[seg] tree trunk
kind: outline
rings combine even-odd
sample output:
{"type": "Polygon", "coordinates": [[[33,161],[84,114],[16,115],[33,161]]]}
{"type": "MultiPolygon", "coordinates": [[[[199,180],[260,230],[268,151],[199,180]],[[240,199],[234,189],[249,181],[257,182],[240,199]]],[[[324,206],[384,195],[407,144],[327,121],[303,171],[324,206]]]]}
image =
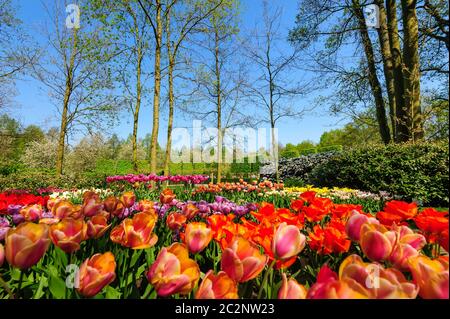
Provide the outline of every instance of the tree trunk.
{"type": "Polygon", "coordinates": [[[175,53],[172,53],[171,43],[170,38],[171,38],[170,25],[170,9],[167,13],[166,23],[167,47],[167,53],[169,61],[168,76],[168,80],[169,90],[168,94],[169,106],[169,114],[167,132],[167,141],[165,153],[164,170],[164,175],[168,176],[170,172],[169,170],[170,160],[171,147],[172,133],[173,122],[174,106],[174,94],[173,90],[174,86],[173,79],[173,73],[175,61],[175,53]]]}
{"type": "Polygon", "coordinates": [[[137,61],[136,85],[136,105],[134,110],[133,129],[132,141],[133,153],[133,170],[138,173],[137,143],[138,124],[141,101],[142,84],[141,83],[141,68],[143,56],[142,55],[142,49],[139,42],[137,61]]]}
{"type": "Polygon", "coordinates": [[[160,91],[161,83],[161,55],[162,33],[162,20],[161,15],[162,7],[161,0],[156,0],[156,32],[157,36],[155,40],[155,49],[154,72],[154,86],[153,109],[153,123],[151,139],[150,156],[151,165],[150,166],[151,173],[156,173],[157,167],[157,146],[158,142],[159,122],[160,91]]]}
{"type": "Polygon", "coordinates": [[[379,22],[380,26],[377,30],[379,40],[380,44],[383,62],[383,67],[387,91],[389,104],[389,113],[393,140],[395,140],[396,132],[396,124],[395,113],[396,107],[395,86],[393,69],[394,69],[391,50],[389,40],[388,28],[387,23],[386,10],[384,6],[383,0],[376,0],[375,3],[379,8],[379,22]]]}
{"type": "Polygon", "coordinates": [[[77,28],[74,28],[71,54],[68,67],[67,65],[66,83],[61,120],[57,151],[56,170],[57,177],[63,175],[63,166],[65,151],[65,142],[67,130],[68,120],[68,112],[70,99],[72,92],[73,77],[73,73],[75,61],[75,56],[77,51],[78,39],[77,32],[78,34],[77,28]]]}
{"type": "Polygon", "coordinates": [[[217,98],[216,102],[217,110],[217,132],[218,136],[217,147],[217,183],[221,183],[222,167],[222,156],[223,140],[222,136],[221,115],[221,97],[222,93],[221,88],[221,76],[220,72],[219,49],[219,29],[215,25],[215,63],[216,85],[216,90],[217,98]]]}
{"type": "Polygon", "coordinates": [[[368,67],[368,77],[372,92],[375,102],[376,112],[380,135],[383,142],[387,144],[391,142],[389,127],[387,123],[386,112],[382,93],[382,89],[376,73],[376,69],[372,44],[368,32],[362,8],[360,5],[359,0],[353,0],[353,12],[358,20],[359,30],[367,61],[368,67]]]}
{"type": "Polygon", "coordinates": [[[404,75],[406,95],[405,96],[405,102],[409,116],[408,126],[409,130],[409,138],[413,141],[417,141],[424,138],[423,123],[420,101],[420,78],[418,42],[418,22],[416,12],[416,0],[401,0],[402,10],[404,34],[403,56],[404,62],[404,75]]]}
{"type": "Polygon", "coordinates": [[[406,112],[405,99],[405,92],[403,75],[402,64],[402,59],[398,28],[398,23],[396,9],[397,11],[396,0],[386,0],[386,8],[388,24],[389,41],[393,60],[393,71],[395,90],[396,107],[395,112],[395,134],[394,139],[396,143],[403,142],[409,140],[408,131],[409,131],[407,123],[408,121],[408,113],[406,112]]]}

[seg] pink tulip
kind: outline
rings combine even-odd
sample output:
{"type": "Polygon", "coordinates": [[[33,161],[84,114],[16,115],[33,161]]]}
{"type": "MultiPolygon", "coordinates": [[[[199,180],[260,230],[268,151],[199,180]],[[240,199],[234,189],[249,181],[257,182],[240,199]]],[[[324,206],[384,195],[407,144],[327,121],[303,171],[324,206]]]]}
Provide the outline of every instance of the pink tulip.
{"type": "Polygon", "coordinates": [[[33,205],[29,205],[25,207],[20,210],[20,214],[24,217],[25,221],[35,222],[39,220],[42,216],[43,210],[42,206],[39,204],[35,204],[33,205]]]}
{"type": "Polygon", "coordinates": [[[396,269],[392,268],[386,269],[380,265],[375,263],[364,263],[359,255],[349,255],[341,264],[339,270],[339,279],[344,280],[353,281],[365,288],[368,293],[370,298],[375,299],[412,299],[416,298],[418,291],[418,287],[413,283],[408,281],[402,273],[396,269]]]}
{"type": "Polygon", "coordinates": [[[287,259],[297,255],[302,251],[306,244],[306,236],[300,233],[300,231],[297,226],[293,225],[288,225],[284,222],[279,225],[274,235],[272,243],[272,251],[277,259],[287,259]]]}
{"type": "Polygon", "coordinates": [[[307,290],[304,286],[300,284],[293,278],[291,278],[288,280],[285,273],[282,273],[282,284],[278,292],[278,299],[306,299],[307,291],[307,290]]]}
{"type": "Polygon", "coordinates": [[[184,241],[185,241],[190,252],[194,253],[194,254],[199,252],[205,249],[208,245],[212,239],[212,230],[205,223],[201,222],[192,222],[187,224],[185,232],[185,237],[184,241]]]}
{"type": "Polygon", "coordinates": [[[363,224],[367,223],[374,224],[379,224],[378,220],[376,218],[372,218],[358,212],[358,211],[354,210],[350,216],[346,224],[346,232],[348,237],[354,241],[359,241],[360,239],[361,228],[363,224]]]}
{"type": "Polygon", "coordinates": [[[175,243],[168,247],[163,247],[159,253],[155,261],[147,272],[147,280],[154,286],[156,291],[159,296],[166,297],[177,293],[184,295],[189,294],[197,283],[200,277],[200,270],[198,264],[193,260],[189,258],[188,251],[184,244],[175,243]]]}
{"type": "Polygon", "coordinates": [[[383,225],[371,224],[367,223],[362,225],[361,229],[360,244],[361,248],[364,253],[370,260],[375,261],[381,261],[386,260],[390,256],[394,246],[396,242],[397,236],[394,231],[388,231],[383,225]]]}

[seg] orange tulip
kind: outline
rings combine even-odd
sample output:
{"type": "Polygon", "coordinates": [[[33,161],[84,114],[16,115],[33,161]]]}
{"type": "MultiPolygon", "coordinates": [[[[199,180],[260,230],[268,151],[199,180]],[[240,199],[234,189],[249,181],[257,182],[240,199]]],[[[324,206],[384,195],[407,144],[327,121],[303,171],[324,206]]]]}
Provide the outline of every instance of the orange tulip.
{"type": "Polygon", "coordinates": [[[235,238],[222,253],[221,265],[221,269],[227,273],[232,279],[240,283],[248,281],[257,277],[263,270],[267,262],[267,256],[261,254],[257,246],[256,246],[241,236],[236,236],[235,238]]]}
{"type": "Polygon", "coordinates": [[[304,286],[300,284],[293,278],[291,278],[288,280],[285,273],[282,273],[282,284],[278,292],[278,299],[306,299],[307,291],[307,290],[304,286]]]}
{"type": "Polygon", "coordinates": [[[103,215],[96,215],[92,217],[87,221],[87,235],[91,238],[97,239],[104,235],[104,233],[112,226],[107,224],[108,220],[106,219],[108,218],[103,215]]]}
{"type": "Polygon", "coordinates": [[[413,283],[408,281],[405,277],[399,270],[392,268],[386,269],[379,264],[363,262],[360,256],[356,255],[349,255],[341,264],[339,270],[339,279],[341,280],[350,279],[355,281],[365,288],[369,294],[370,298],[379,299],[412,299],[416,298],[418,291],[418,287],[413,283]]]}
{"type": "Polygon", "coordinates": [[[50,243],[48,226],[44,224],[36,224],[28,222],[25,222],[13,229],[9,229],[5,238],[5,257],[9,264],[20,269],[26,269],[36,264],[42,257],[48,248],[50,243]]]}
{"type": "Polygon", "coordinates": [[[174,243],[171,246],[162,248],[158,255],[156,260],[149,269],[147,273],[147,280],[154,286],[156,291],[159,296],[166,297],[170,295],[179,293],[180,294],[185,295],[190,293],[197,283],[200,277],[200,270],[198,265],[194,260],[190,259],[188,251],[184,244],[174,243]]]}
{"type": "Polygon", "coordinates": [[[449,265],[448,260],[442,257],[433,260],[425,256],[419,256],[408,259],[410,267],[409,268],[416,284],[420,287],[419,296],[425,299],[449,299],[449,265]]]}
{"type": "Polygon", "coordinates": [[[141,200],[138,204],[138,209],[139,211],[148,213],[152,214],[156,213],[154,206],[155,206],[155,202],[148,200],[141,200]]]}
{"type": "Polygon", "coordinates": [[[107,212],[114,216],[118,216],[122,214],[125,208],[125,206],[122,201],[119,200],[113,196],[110,196],[103,202],[104,208],[107,212]]]}
{"type": "Polygon", "coordinates": [[[364,287],[354,280],[350,278],[345,278],[339,279],[337,274],[334,272],[325,264],[320,270],[316,282],[309,289],[307,295],[307,299],[366,299],[370,297],[369,292],[364,287]]]}
{"type": "Polygon", "coordinates": [[[196,293],[195,298],[198,299],[238,299],[238,288],[237,283],[228,276],[225,272],[221,271],[215,276],[213,270],[209,270],[206,274],[201,283],[196,293]]]}
{"type": "Polygon", "coordinates": [[[5,254],[3,245],[0,242],[0,267],[2,266],[5,258],[5,254]]]}
{"type": "Polygon", "coordinates": [[[103,254],[96,254],[84,261],[79,270],[79,286],[77,289],[80,294],[87,297],[92,297],[99,293],[104,287],[114,281],[116,276],[115,273],[116,264],[114,256],[110,251],[103,254]]]}
{"type": "Polygon", "coordinates": [[[52,207],[52,212],[54,217],[60,219],[61,219],[68,217],[72,217],[75,213],[76,215],[77,207],[70,202],[66,200],[58,200],[52,207]]]}
{"type": "Polygon", "coordinates": [[[50,237],[53,243],[67,253],[71,253],[79,249],[80,249],[80,243],[87,239],[87,224],[81,219],[65,218],[56,224],[52,224],[50,227],[50,237]]]}
{"type": "Polygon", "coordinates": [[[29,221],[34,222],[39,220],[42,215],[43,211],[43,207],[39,204],[35,204],[33,205],[29,205],[25,207],[24,207],[20,210],[20,214],[24,217],[25,221],[29,221]]]}
{"type": "Polygon", "coordinates": [[[158,237],[152,233],[158,217],[154,214],[149,214],[142,212],[135,214],[132,218],[128,218],[122,221],[120,225],[116,226],[110,233],[110,239],[114,242],[121,244],[123,246],[135,249],[143,249],[151,247],[156,244],[158,237]]]}
{"type": "Polygon", "coordinates": [[[300,233],[300,231],[297,226],[292,225],[288,225],[285,223],[281,223],[278,227],[273,237],[272,244],[272,251],[274,255],[277,259],[287,259],[293,257],[297,255],[302,251],[306,244],[306,236],[300,233]]]}
{"type": "Polygon", "coordinates": [[[135,193],[131,191],[127,191],[129,192],[124,192],[120,198],[120,200],[124,203],[125,207],[129,208],[134,205],[136,198],[135,193]]]}
{"type": "Polygon", "coordinates": [[[194,204],[190,203],[187,204],[182,207],[182,212],[187,218],[189,220],[195,217],[199,211],[199,210],[194,204]]]}
{"type": "Polygon", "coordinates": [[[185,223],[187,221],[187,217],[184,215],[180,213],[175,212],[173,213],[172,213],[167,216],[166,223],[167,225],[172,231],[180,229],[185,223]]]}
{"type": "Polygon", "coordinates": [[[205,223],[201,222],[192,222],[187,224],[185,232],[185,242],[190,252],[194,253],[194,254],[199,252],[205,249],[208,245],[212,239],[212,231],[205,223]]]}
{"type": "Polygon", "coordinates": [[[171,189],[167,188],[165,189],[164,189],[160,195],[159,199],[162,204],[170,204],[176,196],[175,195],[171,189]]]}
{"type": "Polygon", "coordinates": [[[409,203],[402,201],[393,200],[391,201],[386,203],[384,210],[387,213],[394,215],[400,216],[403,220],[407,220],[412,218],[416,215],[418,211],[417,204],[415,203],[409,203]]]}

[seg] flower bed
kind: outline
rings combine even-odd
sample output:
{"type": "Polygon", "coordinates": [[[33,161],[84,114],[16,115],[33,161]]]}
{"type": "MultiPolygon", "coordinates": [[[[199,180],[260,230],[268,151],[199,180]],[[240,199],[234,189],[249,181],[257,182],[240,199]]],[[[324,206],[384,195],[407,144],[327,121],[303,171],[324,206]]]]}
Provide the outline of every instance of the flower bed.
{"type": "MultiPolygon", "coordinates": [[[[382,210],[369,212],[357,203],[337,203],[315,191],[295,192],[285,199],[287,205],[279,206],[265,201],[257,203],[245,200],[248,196],[243,196],[236,202],[214,194],[214,201],[191,200],[189,193],[166,189],[160,192],[147,193],[145,197],[138,197],[130,191],[113,196],[108,192],[101,194],[94,191],[74,192],[66,195],[45,197],[26,194],[2,195],[7,207],[0,212],[0,267],[0,298],[77,298],[84,297],[107,298],[148,298],[185,296],[191,298],[282,298],[297,299],[312,298],[448,298],[448,212],[440,212],[432,208],[420,209],[416,204],[393,200],[386,202],[382,210]]],[[[236,192],[233,186],[229,193],[236,192]]]]}

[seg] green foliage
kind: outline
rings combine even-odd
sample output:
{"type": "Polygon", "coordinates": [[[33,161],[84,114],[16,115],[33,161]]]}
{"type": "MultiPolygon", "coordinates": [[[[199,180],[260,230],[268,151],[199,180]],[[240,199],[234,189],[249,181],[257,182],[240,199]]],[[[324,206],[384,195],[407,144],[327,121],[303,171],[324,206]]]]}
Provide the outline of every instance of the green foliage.
{"type": "Polygon", "coordinates": [[[63,175],[60,179],[52,172],[43,172],[23,171],[19,173],[15,172],[7,176],[0,176],[0,191],[3,191],[11,189],[21,189],[33,192],[40,188],[53,187],[67,189],[71,189],[75,188],[79,189],[84,188],[106,188],[106,175],[96,174],[95,173],[85,174],[81,176],[73,176],[63,175]]]}
{"type": "Polygon", "coordinates": [[[432,205],[449,205],[449,192],[448,188],[449,178],[448,162],[449,158],[449,147],[447,142],[436,143],[404,144],[392,144],[387,146],[377,145],[358,148],[345,152],[340,152],[326,162],[313,169],[310,176],[311,182],[318,186],[327,186],[350,187],[373,192],[386,191],[405,200],[415,200],[432,205]]]}
{"type": "Polygon", "coordinates": [[[306,184],[304,180],[300,178],[292,177],[291,178],[287,178],[284,180],[283,181],[285,187],[304,187],[306,184]]]}

